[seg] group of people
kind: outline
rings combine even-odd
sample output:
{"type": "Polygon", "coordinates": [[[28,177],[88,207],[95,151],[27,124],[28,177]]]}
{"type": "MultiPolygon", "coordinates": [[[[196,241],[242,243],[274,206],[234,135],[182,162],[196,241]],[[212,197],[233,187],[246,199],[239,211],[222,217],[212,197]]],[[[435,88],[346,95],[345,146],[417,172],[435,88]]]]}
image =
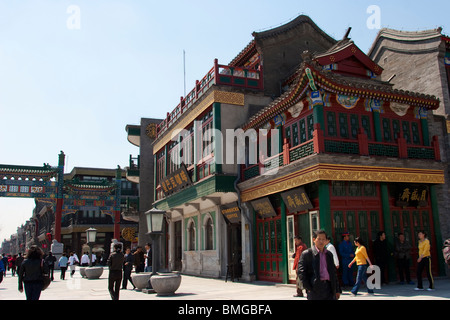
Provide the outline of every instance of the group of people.
{"type": "Polygon", "coordinates": [[[0,283],[2,282],[3,278],[3,276],[6,276],[6,271],[11,271],[12,276],[14,277],[18,271],[22,262],[23,262],[24,258],[20,252],[18,255],[6,255],[4,252],[0,260],[0,283]]]}
{"type": "Polygon", "coordinates": [[[130,247],[125,250],[125,255],[122,251],[122,245],[118,243],[114,245],[114,250],[109,257],[107,263],[109,268],[108,287],[112,300],[119,300],[120,289],[127,289],[127,285],[129,281],[133,286],[133,289],[135,289],[131,276],[132,270],[134,265],[136,273],[145,272],[151,272],[152,259],[151,254],[151,247],[148,242],[145,246],[146,252],[144,252],[141,246],[138,246],[135,252],[131,253],[130,247]]]}
{"type": "MultiPolygon", "coordinates": [[[[362,284],[366,283],[369,294],[373,294],[373,287],[367,284],[367,270],[374,269],[365,245],[360,237],[355,238],[352,245],[349,232],[343,234],[343,240],[339,245],[339,253],[341,257],[342,267],[336,249],[331,242],[330,238],[323,229],[313,232],[313,246],[308,249],[299,236],[295,237],[296,250],[294,256],[294,268],[297,272],[297,297],[302,297],[305,288],[308,300],[334,300],[339,298],[342,291],[337,271],[341,268],[342,272],[342,283],[344,287],[351,287],[350,294],[356,296],[362,284]],[[357,265],[356,281],[354,281],[352,266],[357,265]]],[[[389,279],[386,275],[388,262],[391,255],[396,256],[399,274],[400,284],[414,284],[410,278],[411,255],[412,246],[405,238],[404,234],[399,233],[395,245],[394,252],[391,254],[388,249],[385,232],[380,231],[373,245],[375,263],[379,267],[381,283],[387,284],[389,279]]],[[[431,270],[431,260],[430,243],[425,232],[421,230],[418,234],[417,285],[416,290],[424,290],[422,279],[424,270],[429,282],[429,291],[434,290],[434,282],[431,270]]]]}

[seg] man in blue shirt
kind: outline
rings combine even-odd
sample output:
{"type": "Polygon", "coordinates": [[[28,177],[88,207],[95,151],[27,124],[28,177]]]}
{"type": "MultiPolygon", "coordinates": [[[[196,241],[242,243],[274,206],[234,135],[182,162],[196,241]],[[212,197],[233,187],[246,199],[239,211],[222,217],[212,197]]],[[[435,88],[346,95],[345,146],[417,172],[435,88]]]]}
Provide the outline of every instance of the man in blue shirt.
{"type": "Polygon", "coordinates": [[[348,267],[349,263],[353,260],[354,256],[354,249],[352,244],[349,239],[350,233],[346,232],[342,234],[343,240],[339,245],[339,252],[341,256],[342,260],[343,280],[343,287],[351,287],[354,285],[353,274],[353,268],[348,267]]]}

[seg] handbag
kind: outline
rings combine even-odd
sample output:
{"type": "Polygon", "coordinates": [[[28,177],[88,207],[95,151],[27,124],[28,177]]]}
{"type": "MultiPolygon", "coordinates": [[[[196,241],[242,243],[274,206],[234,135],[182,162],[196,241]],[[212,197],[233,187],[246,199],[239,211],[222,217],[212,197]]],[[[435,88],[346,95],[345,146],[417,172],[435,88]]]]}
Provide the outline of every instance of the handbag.
{"type": "Polygon", "coordinates": [[[51,280],[49,274],[50,273],[45,273],[44,267],[43,266],[44,260],[42,260],[41,263],[41,268],[43,283],[42,291],[43,291],[48,288],[51,282],[51,280]]]}

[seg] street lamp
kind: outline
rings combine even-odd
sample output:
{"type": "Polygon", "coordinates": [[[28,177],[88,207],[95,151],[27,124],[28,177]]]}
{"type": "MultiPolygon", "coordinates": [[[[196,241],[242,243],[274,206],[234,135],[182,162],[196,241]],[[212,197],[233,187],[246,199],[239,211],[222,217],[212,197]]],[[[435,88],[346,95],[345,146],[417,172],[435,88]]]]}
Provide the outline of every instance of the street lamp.
{"type": "Polygon", "coordinates": [[[162,235],[163,223],[166,211],[160,210],[154,208],[145,212],[146,217],[148,234],[152,240],[152,275],[156,275],[156,267],[160,262],[155,260],[159,259],[159,249],[156,240],[162,235]]]}
{"type": "Polygon", "coordinates": [[[90,259],[89,266],[92,267],[92,248],[96,240],[97,233],[97,229],[96,229],[92,227],[86,230],[87,242],[89,246],[90,250],[90,259]]]}

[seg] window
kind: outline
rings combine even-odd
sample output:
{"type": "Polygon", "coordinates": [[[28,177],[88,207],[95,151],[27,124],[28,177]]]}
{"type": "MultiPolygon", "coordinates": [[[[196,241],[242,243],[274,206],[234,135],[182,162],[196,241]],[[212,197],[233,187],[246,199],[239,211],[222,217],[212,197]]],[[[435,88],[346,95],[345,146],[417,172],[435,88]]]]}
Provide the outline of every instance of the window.
{"type": "Polygon", "coordinates": [[[187,250],[190,251],[195,251],[195,224],[193,220],[192,219],[189,223],[188,230],[188,246],[187,250]]]}
{"type": "Polygon", "coordinates": [[[205,224],[205,250],[213,250],[214,248],[214,232],[213,228],[214,228],[212,219],[210,218],[212,217],[208,217],[205,224]]]}

